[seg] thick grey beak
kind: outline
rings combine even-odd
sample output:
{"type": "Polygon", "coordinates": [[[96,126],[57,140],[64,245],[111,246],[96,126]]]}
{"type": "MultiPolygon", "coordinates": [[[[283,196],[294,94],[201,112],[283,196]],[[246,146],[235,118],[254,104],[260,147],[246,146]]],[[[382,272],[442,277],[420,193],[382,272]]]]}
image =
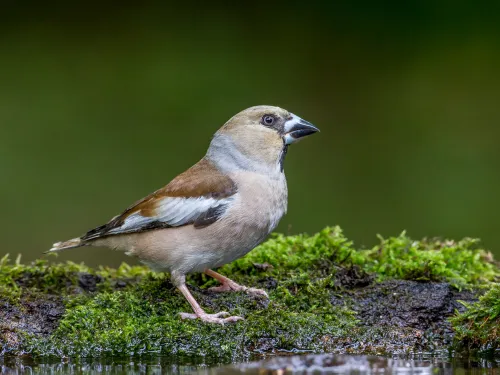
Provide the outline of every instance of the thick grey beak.
{"type": "Polygon", "coordinates": [[[291,113],[292,118],[285,123],[284,130],[284,140],[287,145],[294,143],[306,136],[319,132],[319,129],[317,128],[309,122],[291,113]]]}

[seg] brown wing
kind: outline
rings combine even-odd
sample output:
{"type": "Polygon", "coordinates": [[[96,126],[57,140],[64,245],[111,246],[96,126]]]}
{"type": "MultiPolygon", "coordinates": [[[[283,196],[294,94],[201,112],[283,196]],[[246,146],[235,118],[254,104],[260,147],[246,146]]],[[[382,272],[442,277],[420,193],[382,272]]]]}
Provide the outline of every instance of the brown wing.
{"type": "Polygon", "coordinates": [[[167,185],[132,205],[119,215],[106,224],[90,231],[83,236],[81,240],[88,240],[110,235],[137,232],[154,229],[172,227],[193,224],[197,227],[204,227],[216,221],[224,212],[237,190],[235,183],[227,176],[223,174],[208,160],[203,159],[186,171],[178,176],[167,185]]]}

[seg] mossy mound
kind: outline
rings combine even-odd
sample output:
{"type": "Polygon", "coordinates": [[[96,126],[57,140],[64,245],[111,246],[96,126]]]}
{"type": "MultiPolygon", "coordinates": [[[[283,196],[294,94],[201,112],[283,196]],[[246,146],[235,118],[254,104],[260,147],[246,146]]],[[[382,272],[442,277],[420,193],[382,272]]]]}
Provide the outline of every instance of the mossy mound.
{"type": "MultiPolygon", "coordinates": [[[[123,266],[116,270],[105,268],[97,270],[73,263],[59,264],[38,261],[31,265],[11,264],[5,257],[0,263],[0,353],[65,356],[136,355],[150,353],[208,356],[229,359],[242,358],[252,353],[313,351],[318,352],[389,354],[443,349],[449,347],[454,333],[448,319],[456,310],[464,312],[463,319],[475,308],[479,309],[490,300],[487,293],[477,305],[473,304],[483,289],[500,280],[500,271],[489,253],[479,248],[477,241],[469,239],[456,242],[435,240],[413,241],[404,234],[394,238],[384,239],[374,249],[356,250],[339,228],[327,228],[312,236],[290,236],[276,235],[243,258],[223,267],[219,271],[239,283],[268,290],[271,300],[250,297],[242,293],[217,294],[206,290],[216,282],[200,274],[190,276],[188,283],[196,299],[209,312],[227,311],[245,317],[245,321],[223,326],[180,320],[178,312],[190,311],[189,305],[168,280],[166,275],[152,273],[143,267],[123,266]],[[464,300],[473,306],[469,312],[458,300],[464,300]]],[[[486,336],[479,341],[472,341],[468,347],[489,342],[486,336]]]]}
{"type": "Polygon", "coordinates": [[[479,350],[485,352],[493,353],[500,348],[500,284],[494,284],[475,304],[465,304],[467,310],[462,314],[456,316],[451,319],[454,328],[456,332],[455,342],[458,347],[469,350],[479,350]]]}
{"type": "Polygon", "coordinates": [[[357,265],[366,272],[371,273],[379,280],[390,278],[421,281],[447,282],[459,289],[482,285],[500,279],[499,267],[494,261],[491,253],[479,247],[479,240],[467,238],[460,241],[433,239],[413,240],[407,236],[405,232],[398,236],[385,239],[378,235],[380,243],[371,249],[358,250],[353,247],[353,243],[344,237],[339,227],[325,229],[313,236],[304,235],[292,236],[277,235],[244,257],[222,268],[223,272],[234,274],[249,274],[255,264],[271,264],[274,268],[274,274],[291,271],[310,273],[312,269],[316,271],[322,266],[327,273],[337,266],[357,265]]]}

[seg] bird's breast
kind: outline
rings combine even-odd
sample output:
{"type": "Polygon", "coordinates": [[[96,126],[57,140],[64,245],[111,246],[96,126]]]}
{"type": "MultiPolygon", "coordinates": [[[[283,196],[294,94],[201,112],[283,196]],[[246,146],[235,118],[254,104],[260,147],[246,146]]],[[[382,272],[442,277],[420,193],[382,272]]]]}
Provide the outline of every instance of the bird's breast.
{"type": "Polygon", "coordinates": [[[248,225],[257,227],[264,231],[266,236],[275,229],[283,215],[286,213],[288,196],[286,180],[282,172],[277,178],[272,178],[261,174],[245,172],[233,177],[237,183],[239,198],[237,204],[241,214],[240,220],[248,225]]]}

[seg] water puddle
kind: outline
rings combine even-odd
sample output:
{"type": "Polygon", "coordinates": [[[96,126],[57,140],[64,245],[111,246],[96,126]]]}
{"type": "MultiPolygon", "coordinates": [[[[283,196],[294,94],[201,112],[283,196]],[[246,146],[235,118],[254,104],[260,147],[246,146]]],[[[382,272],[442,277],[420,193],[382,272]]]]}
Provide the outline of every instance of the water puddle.
{"type": "Polygon", "coordinates": [[[28,358],[0,358],[0,374],[6,374],[163,374],[224,375],[235,375],[239,374],[254,375],[317,374],[455,374],[495,374],[500,373],[500,359],[465,359],[453,358],[447,359],[423,356],[414,358],[365,356],[335,355],[319,355],[287,356],[274,357],[235,364],[226,364],[201,358],[186,358],[157,356],[136,358],[117,358],[50,360],[45,359],[38,361],[28,358]]]}

